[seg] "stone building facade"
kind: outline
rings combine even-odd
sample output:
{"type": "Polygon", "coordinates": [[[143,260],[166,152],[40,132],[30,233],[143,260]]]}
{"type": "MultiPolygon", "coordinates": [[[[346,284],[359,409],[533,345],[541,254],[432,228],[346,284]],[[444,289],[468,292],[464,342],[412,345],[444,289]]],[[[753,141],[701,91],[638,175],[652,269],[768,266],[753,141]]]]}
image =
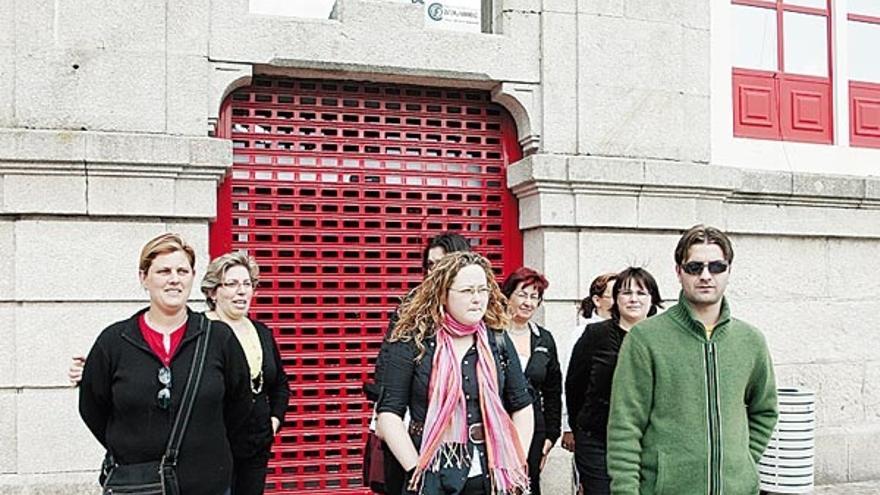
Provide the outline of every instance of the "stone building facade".
{"type": "MultiPolygon", "coordinates": [[[[75,392],[66,385],[68,357],[86,351],[100,329],[144,304],[137,282],[134,258],[144,239],[167,229],[181,232],[199,248],[198,272],[204,268],[219,184],[233,165],[232,142],[212,137],[222,125],[221,108],[229,94],[261,75],[484,90],[513,117],[524,158],[507,168],[507,185],[517,198],[525,264],[543,271],[551,282],[541,317],[562,344],[572,339],[576,306],[595,274],[636,263],[656,274],[665,299],[677,298],[672,252],[680,231],[700,221],[718,226],[732,234],[736,255],[729,295],[736,314],[763,329],[769,340],[780,384],[804,386],[817,391],[816,482],[834,484],[880,479],[874,446],[880,443],[880,354],[875,343],[880,240],[880,150],[848,147],[845,118],[835,128],[834,144],[822,145],[735,138],[731,122],[730,4],[719,1],[496,0],[489,2],[491,32],[467,33],[425,29],[423,5],[378,0],[338,0],[330,20],[251,15],[245,0],[111,2],[100,0],[0,0],[0,303],[0,493],[89,493],[102,452],[77,417],[75,392]]],[[[566,493],[567,456],[557,451],[546,478],[549,493],[566,493]]]]}

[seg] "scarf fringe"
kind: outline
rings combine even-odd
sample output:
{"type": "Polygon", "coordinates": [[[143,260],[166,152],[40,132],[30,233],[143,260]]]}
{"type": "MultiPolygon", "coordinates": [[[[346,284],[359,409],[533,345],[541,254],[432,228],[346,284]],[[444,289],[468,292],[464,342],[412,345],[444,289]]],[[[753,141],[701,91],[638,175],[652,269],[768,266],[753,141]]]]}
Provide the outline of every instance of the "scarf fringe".
{"type": "Polygon", "coordinates": [[[530,483],[528,475],[521,469],[491,468],[490,472],[492,491],[493,495],[530,495],[530,483]]]}
{"type": "Polygon", "coordinates": [[[467,444],[459,443],[443,443],[437,450],[424,469],[427,471],[437,472],[442,469],[449,468],[465,468],[470,467],[471,463],[470,453],[467,444]]]}

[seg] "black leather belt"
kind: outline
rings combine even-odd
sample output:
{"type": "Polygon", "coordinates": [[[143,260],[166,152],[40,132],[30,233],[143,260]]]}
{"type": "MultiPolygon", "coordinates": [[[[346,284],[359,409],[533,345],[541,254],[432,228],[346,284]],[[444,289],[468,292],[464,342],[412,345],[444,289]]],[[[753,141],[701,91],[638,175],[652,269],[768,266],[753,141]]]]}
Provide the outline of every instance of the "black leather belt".
{"type": "MultiPolygon", "coordinates": [[[[473,423],[468,428],[468,439],[475,444],[483,444],[485,441],[485,432],[482,423],[473,423]]],[[[424,431],[424,424],[419,422],[411,421],[408,428],[408,431],[411,436],[421,436],[424,431]]]]}

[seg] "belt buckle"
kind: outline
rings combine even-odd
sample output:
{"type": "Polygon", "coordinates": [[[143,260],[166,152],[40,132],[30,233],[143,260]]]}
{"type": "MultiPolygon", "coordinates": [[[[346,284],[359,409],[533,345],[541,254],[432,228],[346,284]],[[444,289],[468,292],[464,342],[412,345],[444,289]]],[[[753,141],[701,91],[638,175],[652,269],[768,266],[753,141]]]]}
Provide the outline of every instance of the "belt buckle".
{"type": "Polygon", "coordinates": [[[484,431],[482,423],[476,423],[468,426],[468,438],[473,444],[477,445],[485,443],[484,431]]]}

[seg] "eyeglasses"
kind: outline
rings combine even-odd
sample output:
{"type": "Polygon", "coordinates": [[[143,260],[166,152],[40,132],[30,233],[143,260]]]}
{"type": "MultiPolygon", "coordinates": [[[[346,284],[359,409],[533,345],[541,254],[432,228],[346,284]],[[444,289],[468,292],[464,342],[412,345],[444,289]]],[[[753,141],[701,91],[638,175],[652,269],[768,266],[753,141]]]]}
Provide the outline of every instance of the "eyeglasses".
{"type": "Polygon", "coordinates": [[[245,280],[241,281],[235,280],[229,280],[231,281],[226,281],[221,284],[224,288],[237,291],[241,287],[247,290],[254,288],[254,283],[250,280],[245,280]]]}
{"type": "Polygon", "coordinates": [[[488,296],[490,292],[489,287],[485,286],[472,286],[474,287],[456,288],[450,288],[449,290],[456,293],[472,297],[476,295],[483,296],[488,296]]]}
{"type": "Polygon", "coordinates": [[[160,389],[157,395],[157,403],[159,408],[163,410],[167,410],[171,403],[171,369],[166,366],[158,368],[158,379],[164,388],[160,389]]]}
{"type": "Polygon", "coordinates": [[[718,260],[715,261],[707,262],[700,262],[694,261],[683,264],[681,267],[684,272],[690,275],[700,275],[707,266],[710,274],[720,274],[726,272],[730,266],[726,261],[718,260]]]}
{"type": "Polygon", "coordinates": [[[537,302],[541,301],[542,297],[537,293],[529,294],[523,291],[519,291],[514,293],[513,295],[521,299],[525,299],[537,302]]]}

